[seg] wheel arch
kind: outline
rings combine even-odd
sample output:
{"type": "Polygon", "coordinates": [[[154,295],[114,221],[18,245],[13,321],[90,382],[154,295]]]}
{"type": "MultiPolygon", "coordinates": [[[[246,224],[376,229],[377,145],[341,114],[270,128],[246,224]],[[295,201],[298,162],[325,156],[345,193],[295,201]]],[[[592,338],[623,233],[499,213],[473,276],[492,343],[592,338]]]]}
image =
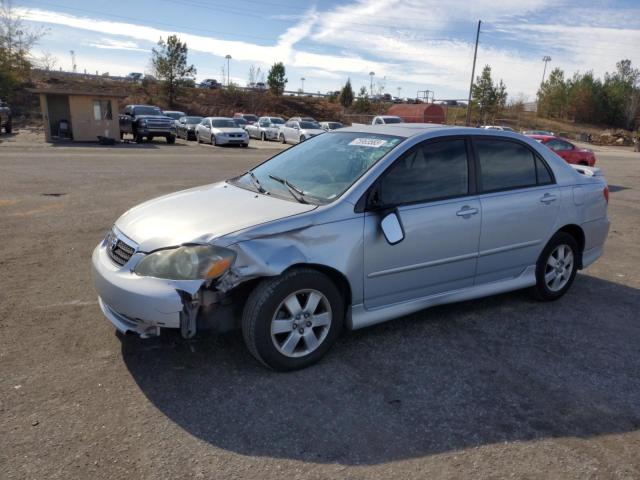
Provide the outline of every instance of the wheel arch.
{"type": "Polygon", "coordinates": [[[330,278],[339,290],[343,298],[346,310],[350,307],[352,302],[352,289],[347,277],[343,273],[336,269],[327,265],[312,263],[296,263],[288,267],[282,274],[292,269],[301,268],[306,268],[318,271],[324,274],[330,278]]]}
{"type": "Polygon", "coordinates": [[[579,249],[578,256],[578,268],[582,270],[582,256],[584,251],[585,243],[585,235],[583,229],[579,225],[573,224],[567,224],[556,231],[554,234],[561,232],[566,233],[570,235],[575,239],[578,244],[579,249]]]}

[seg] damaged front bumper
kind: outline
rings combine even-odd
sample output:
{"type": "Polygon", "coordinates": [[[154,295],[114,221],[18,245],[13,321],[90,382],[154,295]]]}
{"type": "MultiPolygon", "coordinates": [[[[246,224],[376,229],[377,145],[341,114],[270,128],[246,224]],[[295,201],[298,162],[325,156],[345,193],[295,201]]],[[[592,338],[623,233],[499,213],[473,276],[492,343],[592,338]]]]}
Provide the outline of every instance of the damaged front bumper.
{"type": "MultiPolygon", "coordinates": [[[[98,293],[100,306],[104,314],[121,333],[133,332],[143,337],[158,336],[161,328],[181,329],[182,337],[189,338],[195,335],[197,316],[205,296],[201,291],[203,281],[175,281],[137,275],[131,270],[144,254],[137,253],[123,266],[116,265],[108,256],[106,244],[102,242],[95,249],[92,256],[92,275],[95,288],[98,293]]],[[[214,303],[218,301],[218,295],[206,295],[207,303],[214,303]]]]}

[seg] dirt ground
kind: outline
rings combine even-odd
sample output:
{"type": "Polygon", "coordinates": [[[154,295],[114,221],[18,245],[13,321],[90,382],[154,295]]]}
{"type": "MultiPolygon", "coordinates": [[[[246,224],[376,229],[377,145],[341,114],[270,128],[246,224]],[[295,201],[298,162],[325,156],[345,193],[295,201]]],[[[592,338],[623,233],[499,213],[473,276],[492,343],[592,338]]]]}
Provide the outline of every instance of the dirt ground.
{"type": "Polygon", "coordinates": [[[346,333],[321,363],[298,373],[280,374],[263,369],[246,351],[240,333],[202,335],[188,342],[173,334],[150,340],[118,336],[99,310],[90,277],[90,253],[119,215],[138,202],[169,192],[230,177],[273,154],[279,145],[254,142],[256,148],[244,149],[157,143],[109,148],[83,145],[51,146],[19,140],[20,133],[0,145],[0,470],[2,479],[233,478],[277,479],[598,478],[640,479],[640,155],[627,149],[595,148],[598,161],[610,184],[611,230],[604,257],[577,277],[571,292],[555,303],[540,304],[519,292],[428,310],[368,329],[346,333]]]}

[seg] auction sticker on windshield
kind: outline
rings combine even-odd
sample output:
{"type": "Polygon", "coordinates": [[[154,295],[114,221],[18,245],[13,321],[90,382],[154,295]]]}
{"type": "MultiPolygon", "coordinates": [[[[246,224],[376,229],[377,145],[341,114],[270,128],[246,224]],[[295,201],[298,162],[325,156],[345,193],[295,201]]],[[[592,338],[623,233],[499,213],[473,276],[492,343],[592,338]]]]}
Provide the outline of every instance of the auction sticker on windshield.
{"type": "Polygon", "coordinates": [[[348,145],[355,146],[361,146],[365,147],[378,148],[385,145],[388,141],[386,139],[372,138],[368,138],[356,138],[351,141],[348,145]]]}

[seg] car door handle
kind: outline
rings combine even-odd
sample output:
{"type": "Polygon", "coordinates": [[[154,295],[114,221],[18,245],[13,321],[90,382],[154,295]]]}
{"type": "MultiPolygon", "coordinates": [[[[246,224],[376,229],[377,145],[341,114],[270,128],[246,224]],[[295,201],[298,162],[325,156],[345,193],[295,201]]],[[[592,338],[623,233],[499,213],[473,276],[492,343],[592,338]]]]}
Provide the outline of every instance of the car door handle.
{"type": "Polygon", "coordinates": [[[464,206],[458,211],[456,213],[457,216],[466,217],[477,214],[480,211],[476,208],[472,208],[468,206],[464,206]]]}
{"type": "Polygon", "coordinates": [[[557,200],[557,199],[556,195],[546,193],[540,200],[541,203],[549,204],[557,200]]]}

